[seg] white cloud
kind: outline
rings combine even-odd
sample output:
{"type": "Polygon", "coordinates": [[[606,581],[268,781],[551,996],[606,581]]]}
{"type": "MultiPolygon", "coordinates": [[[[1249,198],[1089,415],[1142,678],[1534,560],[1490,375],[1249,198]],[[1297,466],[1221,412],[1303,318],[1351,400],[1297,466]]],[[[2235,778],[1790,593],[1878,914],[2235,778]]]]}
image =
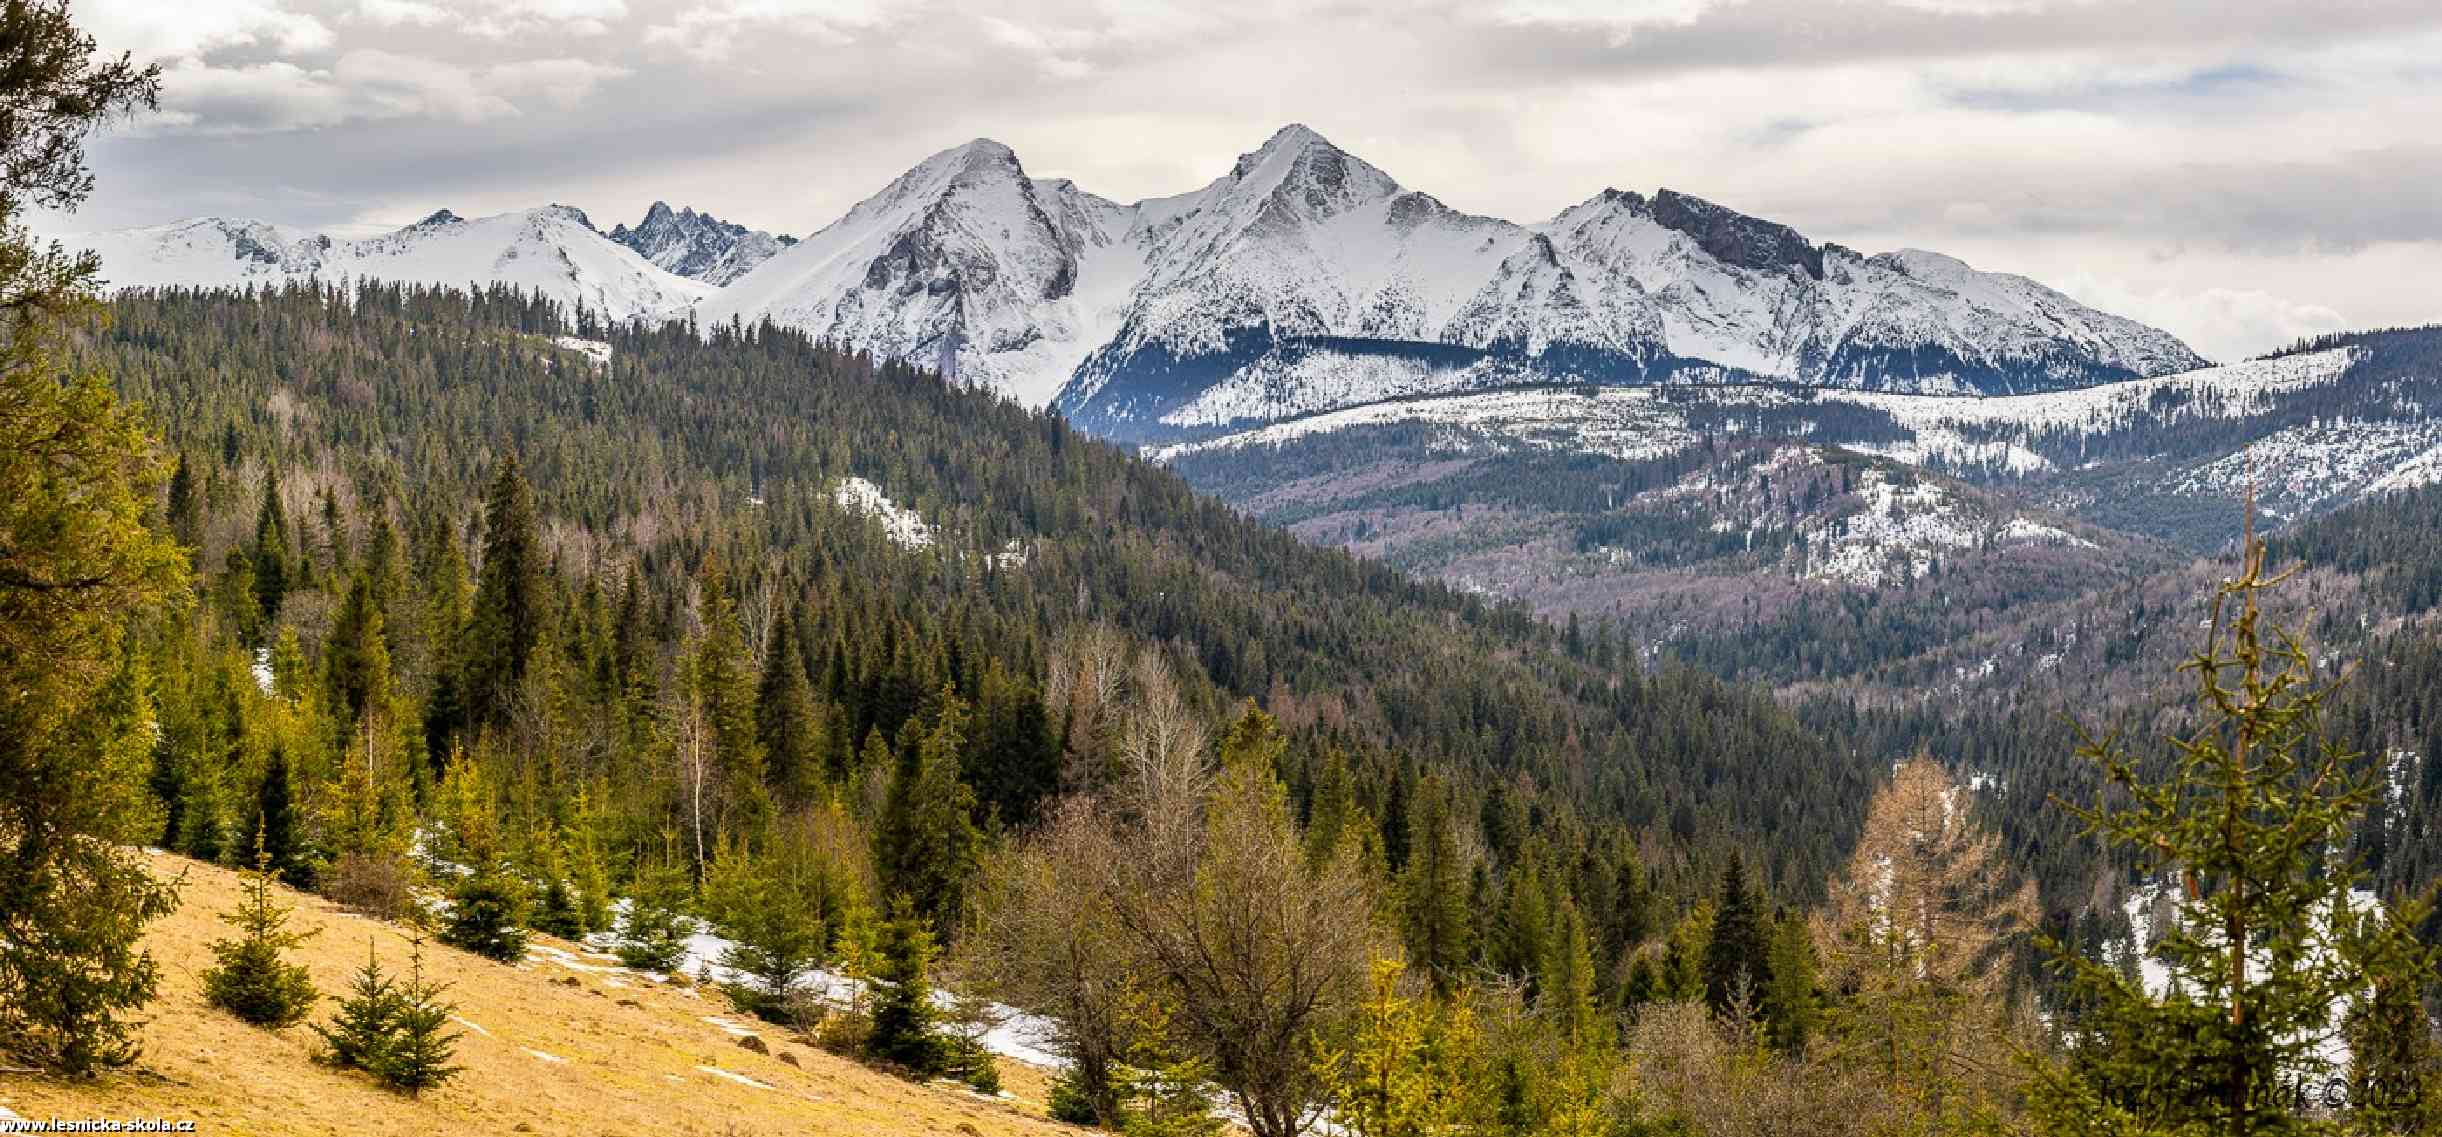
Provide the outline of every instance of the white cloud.
{"type": "Polygon", "coordinates": [[[451,12],[439,5],[421,0],[359,0],[355,13],[358,19],[384,27],[416,26],[421,27],[438,27],[447,24],[454,18],[451,12]]]}
{"type": "Polygon", "coordinates": [[[320,129],[348,124],[418,119],[473,125],[521,115],[523,107],[539,105],[565,110],[578,106],[603,82],[628,74],[624,68],[571,58],[516,60],[477,69],[416,55],[361,49],[344,53],[328,68],[308,68],[283,59],[239,66],[212,66],[189,61],[169,69],[164,76],[163,113],[138,123],[141,133],[225,135],[320,129]]]}
{"type": "Polygon", "coordinates": [[[1659,26],[1684,26],[1694,23],[1709,10],[1738,0],[1503,0],[1492,7],[1490,14],[1497,22],[1519,25],[1547,25],[1565,28],[1589,28],[1605,30],[1615,42],[1624,42],[1640,28],[1659,26]]]}
{"type": "Polygon", "coordinates": [[[318,50],[333,43],[332,31],[320,19],[277,0],[113,0],[79,7],[76,12],[80,24],[94,36],[100,49],[108,53],[129,52],[144,60],[193,58],[214,49],[267,46],[286,52],[318,50]]]}
{"type": "Polygon", "coordinates": [[[2079,277],[2056,282],[2061,289],[2084,302],[2173,332],[2206,357],[2225,362],[2251,357],[2317,334],[2351,329],[2353,324],[2342,312],[2325,304],[2301,301],[2256,287],[2212,286],[2190,291],[2168,288],[2138,289],[2123,281],[2079,277]]]}
{"type": "Polygon", "coordinates": [[[1035,65],[1053,79],[1080,79],[1091,73],[1091,65],[1054,42],[1043,33],[1000,17],[985,17],[982,25],[993,42],[1033,59],[1035,65]]]}
{"type": "Polygon", "coordinates": [[[631,74],[627,68],[573,58],[554,58],[521,61],[488,68],[483,74],[483,86],[492,93],[510,99],[536,98],[562,109],[574,108],[584,102],[600,83],[631,74]]]}
{"type": "Polygon", "coordinates": [[[645,28],[643,38],[646,43],[671,48],[702,61],[726,61],[740,48],[741,37],[769,35],[788,40],[838,46],[853,42],[857,34],[882,26],[892,15],[886,0],[700,0],[645,28]]]}

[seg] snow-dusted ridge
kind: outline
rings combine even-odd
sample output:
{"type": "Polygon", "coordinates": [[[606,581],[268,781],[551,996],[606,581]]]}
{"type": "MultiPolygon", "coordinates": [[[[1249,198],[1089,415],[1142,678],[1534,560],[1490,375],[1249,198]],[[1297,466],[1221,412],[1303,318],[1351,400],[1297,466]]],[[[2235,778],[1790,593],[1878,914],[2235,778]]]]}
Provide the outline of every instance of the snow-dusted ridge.
{"type": "Polygon", "coordinates": [[[204,217],[160,226],[61,236],[62,242],[99,253],[107,287],[271,287],[307,281],[375,280],[459,287],[504,284],[526,289],[572,308],[580,306],[617,320],[666,318],[683,314],[712,290],[712,286],[675,276],[598,233],[581,210],[555,205],[470,219],[442,209],[414,224],[376,235],[343,237],[251,221],[204,217]]]}
{"type": "MultiPolygon", "coordinates": [[[[1881,412],[1910,437],[1898,442],[1826,440],[1914,465],[1999,466],[2020,474],[2053,466],[2029,447],[2050,437],[2100,434],[2144,421],[2170,425],[2189,420],[2231,419],[2264,412],[2283,394],[2338,384],[2363,354],[2359,348],[2343,347],[2055,392],[1979,397],[1793,387],[1785,384],[1690,384],[1637,388],[1534,388],[1393,398],[1294,417],[1230,434],[1149,448],[1148,456],[1165,462],[1200,453],[1273,445],[1354,427],[1420,423],[1490,430],[1532,445],[1637,459],[1670,453],[1699,440],[1689,421],[1689,409],[1798,410],[1812,406],[1857,406],[1881,412]]],[[[2365,475],[2400,482],[2442,472],[2442,459],[2418,445],[2410,461],[2365,475]]]]}

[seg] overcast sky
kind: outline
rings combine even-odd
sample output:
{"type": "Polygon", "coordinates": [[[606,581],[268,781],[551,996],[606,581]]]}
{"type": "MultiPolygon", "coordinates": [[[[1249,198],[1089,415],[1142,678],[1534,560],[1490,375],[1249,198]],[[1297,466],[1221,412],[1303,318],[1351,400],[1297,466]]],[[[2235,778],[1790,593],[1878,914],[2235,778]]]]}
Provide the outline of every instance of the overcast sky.
{"type": "Polygon", "coordinates": [[[75,0],[102,45],[165,65],[162,113],[116,130],[93,148],[101,189],[72,227],[97,229],[221,213],[309,226],[410,221],[443,206],[470,215],[557,201],[582,207],[605,229],[660,199],[798,235],[817,229],[927,154],[980,135],[1009,143],[1034,176],[1062,176],[1123,202],[1205,184],[1285,122],[1298,121],[1453,207],[1530,223],[1606,188],[1678,188],[1866,252],[1921,246],[2038,278],[2088,302],[2169,328],[2213,358],[2239,358],[2316,331],[2442,319],[2442,6],[2431,0],[1305,0],[1191,4],[1144,0],[75,0]]]}

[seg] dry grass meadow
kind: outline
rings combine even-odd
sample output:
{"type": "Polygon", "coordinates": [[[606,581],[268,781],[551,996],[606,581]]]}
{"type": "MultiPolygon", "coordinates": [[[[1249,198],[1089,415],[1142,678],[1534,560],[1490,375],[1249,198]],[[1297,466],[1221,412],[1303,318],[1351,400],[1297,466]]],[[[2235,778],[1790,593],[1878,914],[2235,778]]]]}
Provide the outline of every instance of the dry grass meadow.
{"type": "MultiPolygon", "coordinates": [[[[565,943],[537,936],[542,957],[510,967],[431,943],[425,947],[427,973],[453,985],[446,995],[462,1018],[456,1059],[467,1071],[448,1085],[417,1100],[383,1089],[362,1074],[330,1070],[312,1061],[320,1039],[303,1025],[276,1033],[249,1026],[203,1002],[199,973],[212,962],[207,945],[232,931],[218,917],[240,898],[237,874],[174,857],[154,856],[155,871],[185,877],[180,910],[152,928],[147,945],[162,967],[163,983],[143,1032],[144,1052],[134,1068],[87,1083],[0,1073],[0,1106],[23,1117],[192,1119],[199,1133],[241,1135],[623,1134],[780,1135],[1007,1135],[1081,1133],[1042,1117],[1046,1077],[1034,1068],[1003,1062],[1008,1097],[993,1100],[949,1084],[915,1085],[763,1030],[768,1056],[740,1046],[733,1031],[742,1021],[717,994],[651,984],[565,943]]],[[[410,948],[405,928],[343,912],[319,897],[282,891],[295,925],[320,930],[297,954],[326,996],[342,990],[372,941],[387,967],[404,969],[410,948]]],[[[312,1021],[327,1021],[336,1004],[326,998],[312,1021]]]]}

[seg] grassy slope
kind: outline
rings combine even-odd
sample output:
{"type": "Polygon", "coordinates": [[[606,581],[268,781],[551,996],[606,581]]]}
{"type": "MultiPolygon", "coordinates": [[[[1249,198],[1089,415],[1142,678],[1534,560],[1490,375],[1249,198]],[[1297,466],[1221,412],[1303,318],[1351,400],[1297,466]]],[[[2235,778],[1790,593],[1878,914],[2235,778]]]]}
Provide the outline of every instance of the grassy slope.
{"type": "MultiPolygon", "coordinates": [[[[987,1100],[957,1087],[914,1085],[766,1032],[772,1055],[750,1053],[706,1017],[729,1014],[719,997],[537,959],[511,968],[442,946],[426,945],[427,970],[453,986],[446,995],[481,1032],[462,1025],[456,1060],[468,1070],[447,1087],[415,1100],[380,1088],[363,1075],[327,1069],[311,1061],[320,1039],[303,1025],[277,1034],[248,1026],[203,1002],[199,974],[212,961],[207,944],[231,931],[218,919],[239,897],[237,874],[174,857],[155,856],[156,872],[187,875],[180,910],[153,928],[147,942],[164,975],[136,1069],[90,1083],[0,1075],[0,1105],[25,1117],[161,1117],[198,1120],[200,1132],[281,1135],[482,1133],[597,1134],[974,1134],[986,1137],[1079,1132],[1040,1117],[1045,1085],[1041,1072],[1004,1063],[1004,1080],[1017,1100],[987,1100]],[[770,1087],[756,1088],[697,1070],[700,1065],[738,1073],[770,1087]]],[[[298,925],[322,930],[296,953],[325,994],[341,991],[373,939],[387,967],[406,965],[409,941],[401,927],[339,911],[318,897],[282,891],[298,925]]],[[[325,1022],[336,1006],[326,1000],[313,1019],[325,1022]]],[[[572,947],[538,937],[537,945],[572,947]]]]}

